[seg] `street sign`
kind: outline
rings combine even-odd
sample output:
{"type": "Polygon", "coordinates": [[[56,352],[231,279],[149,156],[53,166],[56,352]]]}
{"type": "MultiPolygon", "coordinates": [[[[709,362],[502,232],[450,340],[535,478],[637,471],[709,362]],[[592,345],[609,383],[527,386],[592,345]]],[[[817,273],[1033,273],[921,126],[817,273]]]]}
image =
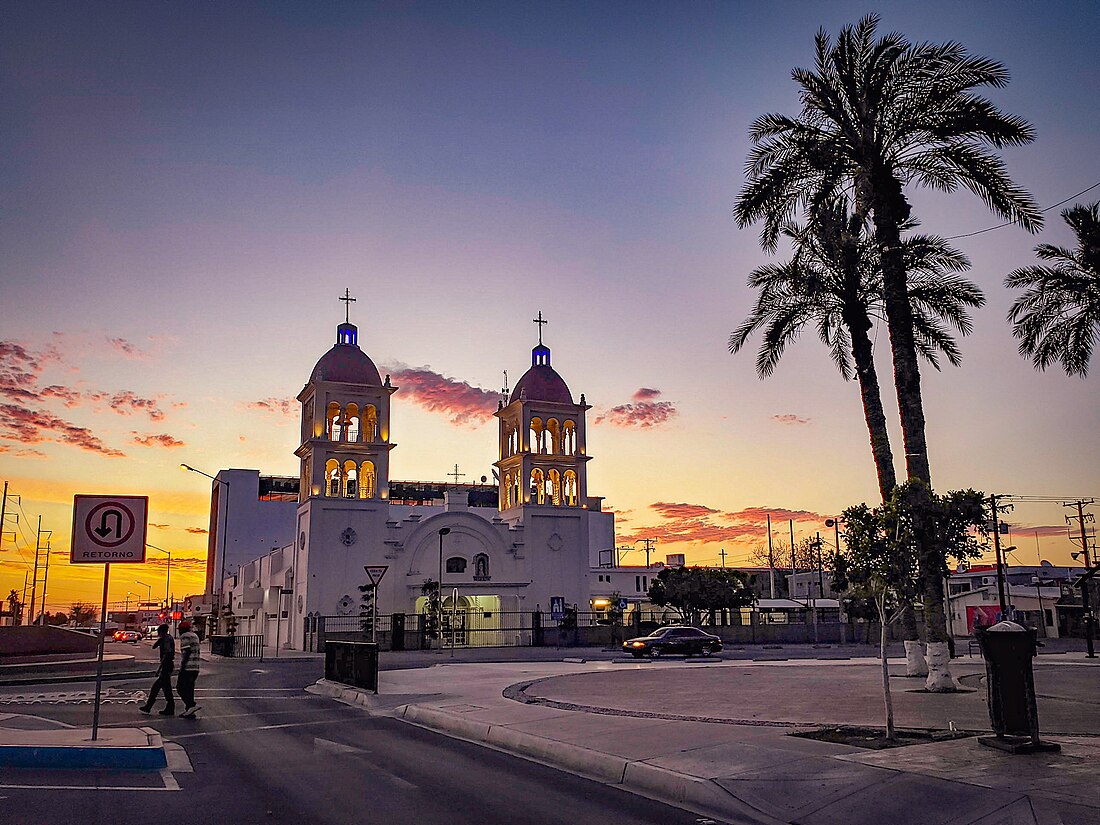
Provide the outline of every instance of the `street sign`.
{"type": "Polygon", "coordinates": [[[564,597],[560,596],[553,596],[550,598],[551,618],[554,621],[560,621],[564,616],[564,597]]]}
{"type": "Polygon", "coordinates": [[[148,496],[75,495],[74,500],[70,564],[144,563],[147,533],[148,496]]]}
{"type": "Polygon", "coordinates": [[[619,610],[623,611],[627,609],[628,603],[626,599],[620,599],[618,602],[618,606],[619,610]]]}
{"type": "Polygon", "coordinates": [[[373,586],[377,587],[388,569],[388,566],[365,566],[364,568],[373,586]]]}

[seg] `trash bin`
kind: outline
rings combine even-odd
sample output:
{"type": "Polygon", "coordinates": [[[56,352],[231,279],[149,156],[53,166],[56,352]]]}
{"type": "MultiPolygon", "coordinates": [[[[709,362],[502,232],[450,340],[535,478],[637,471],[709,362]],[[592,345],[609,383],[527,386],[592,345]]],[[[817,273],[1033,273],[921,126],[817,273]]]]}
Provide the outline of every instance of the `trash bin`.
{"type": "Polygon", "coordinates": [[[336,640],[326,641],[326,655],[325,676],[327,680],[367,689],[377,693],[378,677],[378,647],[377,643],[336,640]]]}
{"type": "Polygon", "coordinates": [[[987,695],[991,725],[996,736],[980,738],[980,743],[1015,753],[1034,752],[1040,750],[1058,750],[1059,746],[1040,742],[1032,665],[1032,660],[1036,653],[1036,630],[1025,628],[1011,621],[1003,621],[976,632],[986,666],[987,695]]]}
{"type": "Polygon", "coordinates": [[[404,613],[399,612],[391,614],[391,651],[405,651],[405,635],[406,617],[404,613]]]}

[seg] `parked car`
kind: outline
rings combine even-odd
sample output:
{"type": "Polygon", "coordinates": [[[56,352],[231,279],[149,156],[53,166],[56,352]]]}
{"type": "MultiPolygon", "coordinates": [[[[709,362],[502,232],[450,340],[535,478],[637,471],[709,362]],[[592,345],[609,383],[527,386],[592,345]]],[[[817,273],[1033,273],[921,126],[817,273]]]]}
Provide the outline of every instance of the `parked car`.
{"type": "Polygon", "coordinates": [[[707,656],[720,652],[722,648],[721,638],[693,627],[677,626],[659,628],[648,635],[627,640],[623,645],[624,652],[629,653],[637,659],[644,656],[657,657],[668,654],[681,654],[687,656],[698,654],[707,656]]]}
{"type": "Polygon", "coordinates": [[[138,631],[130,630],[120,631],[120,635],[117,640],[121,642],[139,643],[142,637],[138,631]]]}

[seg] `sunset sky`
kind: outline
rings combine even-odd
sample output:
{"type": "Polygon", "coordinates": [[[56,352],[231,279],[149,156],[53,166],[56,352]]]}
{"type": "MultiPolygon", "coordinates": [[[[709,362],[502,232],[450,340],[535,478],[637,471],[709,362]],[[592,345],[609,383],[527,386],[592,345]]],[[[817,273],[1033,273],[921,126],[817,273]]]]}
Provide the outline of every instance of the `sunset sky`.
{"type": "MultiPolygon", "coordinates": [[[[0,10],[0,251],[0,476],[20,498],[0,551],[0,590],[22,589],[39,514],[52,534],[49,610],[98,596],[101,568],[66,566],[74,493],[149,495],[151,543],[172,551],[175,594],[200,592],[210,492],[208,480],[177,469],[181,460],[212,473],[228,466],[296,476],[297,394],[344,316],[337,296],[350,287],[360,344],[394,383],[392,478],[441,481],[457,462],[467,481],[489,474],[496,452],[495,408],[504,370],[513,384],[529,364],[540,309],[556,369],[589,404],[589,490],[617,512],[620,541],[658,537],[658,554],[686,552],[690,563],[742,562],[765,537],[764,516],[809,536],[845,506],[876,498],[876,482],[856,383],[843,381],[814,335],[803,336],[766,382],[754,374],[755,348],[732,357],[726,339],[752,306],[746,275],[765,260],[754,228],[738,231],[730,212],[744,179],[748,124],[765,112],[797,113],[793,66],[811,66],[817,27],[834,32],[872,9],[914,41],[952,39],[1008,65],[1013,82],[989,95],[999,106],[1034,123],[1038,140],[1003,154],[1014,178],[1045,208],[1100,182],[1099,12],[1094,3],[903,3],[5,3],[0,10]]],[[[1036,370],[1019,355],[1004,316],[1013,296],[1000,285],[1009,270],[1032,263],[1036,243],[1073,244],[1056,208],[1038,237],[1012,226],[954,242],[974,262],[970,276],[987,294],[959,369],[923,370],[933,481],[939,488],[1071,498],[1100,495],[1097,441],[1099,363],[1087,380],[1036,370]]],[[[1069,563],[1063,507],[1022,502],[1010,516],[1017,563],[1069,563]]],[[[954,237],[999,223],[973,195],[908,192],[924,231],[954,237]]],[[[147,569],[115,568],[110,600],[164,591],[164,558],[153,551],[147,569]]],[[[879,329],[876,349],[882,376],[890,374],[885,330],[879,329]]]]}

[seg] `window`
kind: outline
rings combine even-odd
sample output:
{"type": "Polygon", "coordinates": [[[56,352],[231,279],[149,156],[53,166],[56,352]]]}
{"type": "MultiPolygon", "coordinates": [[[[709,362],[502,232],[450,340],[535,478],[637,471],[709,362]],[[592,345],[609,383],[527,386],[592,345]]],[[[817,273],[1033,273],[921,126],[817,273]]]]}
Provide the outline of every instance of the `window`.
{"type": "Polygon", "coordinates": [[[480,580],[485,581],[489,580],[489,555],[482,553],[478,553],[474,559],[474,568],[475,566],[474,576],[475,580],[480,580]]]}
{"type": "Polygon", "coordinates": [[[467,565],[466,559],[459,557],[452,557],[447,559],[446,564],[446,572],[460,574],[465,573],[467,565]]]}

